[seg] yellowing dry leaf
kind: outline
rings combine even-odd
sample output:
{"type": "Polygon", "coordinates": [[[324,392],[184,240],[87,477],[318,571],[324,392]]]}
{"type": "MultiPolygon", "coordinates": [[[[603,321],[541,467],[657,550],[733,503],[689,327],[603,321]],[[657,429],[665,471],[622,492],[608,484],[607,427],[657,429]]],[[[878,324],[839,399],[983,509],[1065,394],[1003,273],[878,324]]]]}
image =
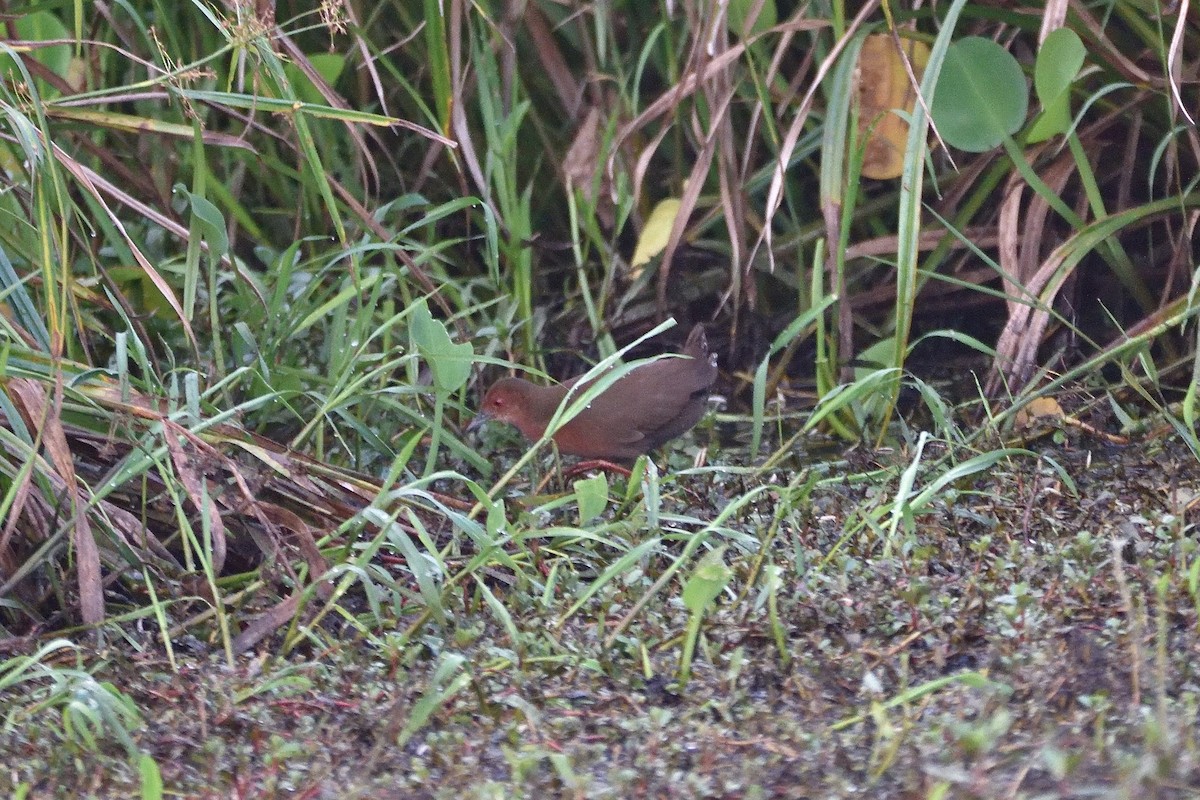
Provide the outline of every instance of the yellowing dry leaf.
{"type": "Polygon", "coordinates": [[[865,38],[859,57],[858,93],[860,106],[859,132],[862,137],[869,132],[861,175],[875,179],[891,179],[901,175],[909,124],[892,110],[901,109],[911,113],[915,103],[915,91],[904,65],[904,57],[910,61],[917,81],[921,80],[922,74],[929,57],[929,47],[921,42],[902,39],[906,53],[903,57],[889,34],[875,34],[865,38]]]}
{"type": "Polygon", "coordinates": [[[1054,424],[1061,421],[1064,416],[1064,412],[1059,403],[1053,397],[1040,397],[1032,400],[1017,412],[1015,422],[1017,428],[1022,429],[1038,425],[1054,424]]]}
{"type": "Polygon", "coordinates": [[[677,198],[668,198],[659,202],[652,211],[639,237],[631,263],[632,270],[631,279],[636,280],[641,275],[641,269],[650,259],[664,250],[669,240],[670,233],[681,206],[681,201],[677,198]]]}

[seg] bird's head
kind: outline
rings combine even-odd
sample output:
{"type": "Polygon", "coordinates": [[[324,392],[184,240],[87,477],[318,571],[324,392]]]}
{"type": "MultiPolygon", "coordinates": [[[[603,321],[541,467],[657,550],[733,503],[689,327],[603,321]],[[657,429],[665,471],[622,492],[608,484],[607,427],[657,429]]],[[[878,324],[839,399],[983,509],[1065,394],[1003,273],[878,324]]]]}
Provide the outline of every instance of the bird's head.
{"type": "Polygon", "coordinates": [[[503,378],[492,385],[487,391],[476,416],[468,427],[468,431],[476,431],[485,423],[492,420],[513,424],[530,438],[538,438],[542,432],[533,430],[539,426],[544,431],[546,420],[534,420],[536,408],[533,398],[539,387],[521,378],[503,378]]]}

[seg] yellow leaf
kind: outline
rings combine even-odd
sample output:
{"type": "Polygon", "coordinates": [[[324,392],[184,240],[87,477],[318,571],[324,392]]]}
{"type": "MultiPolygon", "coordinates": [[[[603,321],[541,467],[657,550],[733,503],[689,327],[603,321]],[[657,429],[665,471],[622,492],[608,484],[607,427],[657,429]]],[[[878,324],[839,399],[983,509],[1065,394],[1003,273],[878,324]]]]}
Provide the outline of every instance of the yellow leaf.
{"type": "Polygon", "coordinates": [[[1032,400],[1022,408],[1018,410],[1015,421],[1017,428],[1022,429],[1031,427],[1040,424],[1051,424],[1063,420],[1064,412],[1059,403],[1053,397],[1041,397],[1032,400]]]}
{"type": "Polygon", "coordinates": [[[631,263],[633,270],[632,279],[636,280],[641,274],[640,268],[649,262],[651,258],[663,251],[667,245],[672,227],[682,204],[678,198],[668,198],[659,202],[653,210],[639,238],[631,263]]]}
{"type": "Polygon", "coordinates": [[[891,36],[886,34],[874,34],[866,38],[860,51],[858,89],[860,106],[859,125],[860,136],[869,133],[861,175],[875,179],[891,179],[901,175],[909,124],[892,111],[897,108],[912,113],[915,101],[915,93],[904,63],[906,57],[911,64],[916,80],[920,81],[929,56],[929,47],[923,43],[909,40],[904,42],[906,53],[902,55],[891,36]]]}

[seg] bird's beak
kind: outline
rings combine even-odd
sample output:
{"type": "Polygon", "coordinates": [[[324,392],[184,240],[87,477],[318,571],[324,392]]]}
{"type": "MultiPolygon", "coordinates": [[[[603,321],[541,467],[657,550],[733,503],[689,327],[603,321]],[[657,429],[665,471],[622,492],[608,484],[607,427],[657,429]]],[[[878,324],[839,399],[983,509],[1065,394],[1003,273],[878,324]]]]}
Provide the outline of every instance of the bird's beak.
{"type": "Polygon", "coordinates": [[[492,419],[491,415],[483,411],[479,411],[466,428],[466,432],[469,434],[476,433],[481,427],[492,419]]]}

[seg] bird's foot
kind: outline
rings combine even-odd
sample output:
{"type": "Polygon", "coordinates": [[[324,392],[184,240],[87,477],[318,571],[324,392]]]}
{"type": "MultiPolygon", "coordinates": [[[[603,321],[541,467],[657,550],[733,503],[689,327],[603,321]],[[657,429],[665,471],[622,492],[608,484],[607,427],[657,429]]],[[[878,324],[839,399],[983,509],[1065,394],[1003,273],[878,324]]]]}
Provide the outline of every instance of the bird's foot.
{"type": "Polygon", "coordinates": [[[589,459],[575,464],[564,473],[564,479],[569,480],[589,471],[598,469],[622,475],[627,478],[631,476],[631,471],[628,467],[603,459],[589,459]]]}

